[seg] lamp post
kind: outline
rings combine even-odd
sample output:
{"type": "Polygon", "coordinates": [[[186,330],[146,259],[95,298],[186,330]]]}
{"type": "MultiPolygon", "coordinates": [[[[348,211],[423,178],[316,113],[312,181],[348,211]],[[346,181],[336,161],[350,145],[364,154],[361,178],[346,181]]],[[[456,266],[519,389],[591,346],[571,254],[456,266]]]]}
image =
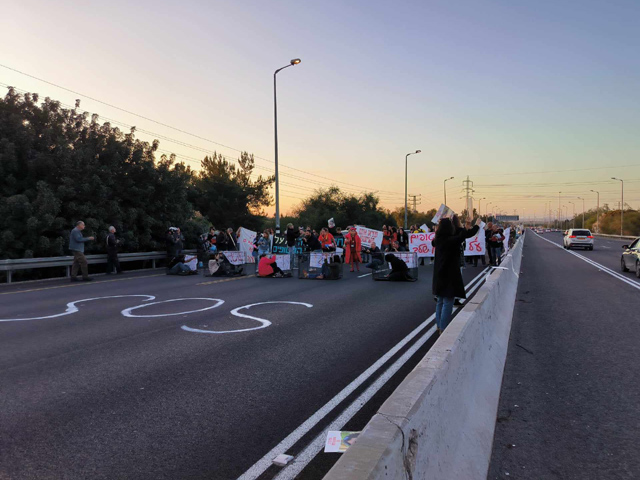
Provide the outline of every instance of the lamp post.
{"type": "Polygon", "coordinates": [[[486,199],[486,197],[481,197],[483,198],[478,199],[478,214],[480,217],[482,216],[481,211],[481,201],[486,199]]]}
{"type": "Polygon", "coordinates": [[[301,63],[301,59],[297,58],[291,60],[289,65],[287,65],[275,71],[273,76],[274,80],[274,129],[275,151],[275,180],[276,224],[276,233],[280,234],[280,220],[279,197],[279,182],[278,159],[278,140],[277,117],[277,92],[276,77],[279,72],[284,69],[301,63]]]}
{"type": "Polygon", "coordinates": [[[445,179],[443,183],[444,187],[444,202],[445,206],[447,204],[446,191],[446,181],[448,181],[454,179],[453,175],[452,177],[445,179]]]}
{"type": "Polygon", "coordinates": [[[600,232],[599,227],[599,192],[594,190],[589,190],[592,192],[593,192],[597,194],[597,201],[596,220],[596,230],[598,233],[600,232]]]}
{"type": "Polygon", "coordinates": [[[485,215],[487,219],[487,222],[488,220],[489,208],[488,210],[489,205],[490,205],[494,202],[487,202],[487,204],[485,206],[485,215]]]}
{"type": "MultiPolygon", "coordinates": [[[[568,215],[568,207],[566,205],[562,205],[562,206],[565,210],[565,214],[564,219],[566,219],[567,219],[568,215]]],[[[564,221],[566,220],[563,220],[563,223],[564,225],[564,221]]]]}
{"type": "Polygon", "coordinates": [[[623,236],[623,221],[624,201],[624,181],[621,179],[615,177],[611,177],[612,180],[617,180],[621,182],[621,236],[623,236]]]}
{"type": "Polygon", "coordinates": [[[406,154],[405,159],[405,204],[404,225],[404,229],[407,229],[408,225],[408,206],[407,183],[408,161],[408,156],[413,154],[417,154],[421,153],[421,150],[415,150],[417,151],[406,154]]]}
{"type": "Polygon", "coordinates": [[[567,202],[571,204],[572,204],[573,217],[572,220],[572,228],[575,228],[575,203],[571,201],[567,202]]]}
{"type": "Polygon", "coordinates": [[[561,205],[561,198],[560,196],[561,192],[558,192],[558,228],[560,228],[560,218],[562,214],[561,205]]]}
{"type": "Polygon", "coordinates": [[[584,223],[585,205],[585,201],[584,197],[577,197],[577,198],[582,200],[583,207],[582,210],[582,227],[584,230],[584,223]]]}

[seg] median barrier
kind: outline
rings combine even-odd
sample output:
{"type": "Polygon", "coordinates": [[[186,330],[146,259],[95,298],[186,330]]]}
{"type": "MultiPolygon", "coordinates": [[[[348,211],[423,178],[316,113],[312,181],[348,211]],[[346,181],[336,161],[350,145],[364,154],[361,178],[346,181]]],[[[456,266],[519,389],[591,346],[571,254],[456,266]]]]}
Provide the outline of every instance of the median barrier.
{"type": "Polygon", "coordinates": [[[381,407],[367,425],[357,440],[326,475],[324,480],[379,479],[484,479],[487,475],[492,449],[497,410],[516,294],[524,239],[520,239],[475,295],[455,318],[427,354],[381,407]]]}

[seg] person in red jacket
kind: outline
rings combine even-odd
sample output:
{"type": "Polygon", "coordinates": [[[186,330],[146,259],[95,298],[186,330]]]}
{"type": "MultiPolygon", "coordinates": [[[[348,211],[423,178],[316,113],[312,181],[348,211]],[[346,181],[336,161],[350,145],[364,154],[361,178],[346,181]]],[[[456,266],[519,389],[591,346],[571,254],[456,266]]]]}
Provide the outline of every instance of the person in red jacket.
{"type": "Polygon", "coordinates": [[[275,278],[283,277],[283,272],[277,265],[275,256],[270,258],[263,254],[260,258],[258,268],[258,275],[261,277],[277,277],[275,278]]]}
{"type": "Polygon", "coordinates": [[[353,264],[355,263],[357,271],[359,272],[359,264],[362,260],[361,259],[361,240],[355,228],[351,228],[349,232],[345,237],[344,250],[345,248],[345,263],[350,263],[350,271],[353,272],[354,268],[353,264]]]}

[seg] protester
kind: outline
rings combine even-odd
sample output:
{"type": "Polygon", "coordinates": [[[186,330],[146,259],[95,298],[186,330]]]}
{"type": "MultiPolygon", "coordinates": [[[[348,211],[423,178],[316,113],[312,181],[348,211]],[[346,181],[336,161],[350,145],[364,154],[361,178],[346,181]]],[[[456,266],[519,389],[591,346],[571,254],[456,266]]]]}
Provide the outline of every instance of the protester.
{"type": "Polygon", "coordinates": [[[399,244],[398,241],[392,241],[388,248],[384,251],[389,252],[400,252],[399,244]]]}
{"type": "Polygon", "coordinates": [[[75,228],[71,230],[69,242],[69,249],[72,253],[74,257],[71,270],[71,281],[77,281],[77,277],[78,269],[81,269],[83,281],[92,281],[88,274],[88,264],[84,252],[84,244],[89,241],[93,241],[95,237],[83,237],[82,232],[85,227],[85,223],[82,221],[77,221],[75,227],[75,228]]]}
{"type": "Polygon", "coordinates": [[[259,277],[271,277],[280,278],[284,276],[283,271],[277,266],[276,261],[276,257],[274,256],[270,258],[263,254],[260,257],[258,271],[259,277]]]}
{"type": "Polygon", "coordinates": [[[409,251],[409,236],[407,232],[405,232],[404,228],[400,227],[398,230],[397,235],[397,241],[399,245],[399,250],[402,251],[409,251]]]}
{"type": "Polygon", "coordinates": [[[166,237],[167,259],[169,262],[174,258],[180,255],[183,247],[182,236],[179,231],[179,228],[175,227],[169,227],[166,233],[166,237]]]}
{"type": "Polygon", "coordinates": [[[383,237],[381,247],[382,250],[385,251],[388,249],[391,243],[391,233],[390,229],[388,229],[386,225],[382,226],[383,237]]]}
{"type": "Polygon", "coordinates": [[[305,238],[304,240],[310,252],[311,251],[322,251],[322,245],[319,240],[317,236],[311,230],[307,230],[305,234],[305,238]]]}
{"type": "Polygon", "coordinates": [[[174,257],[168,264],[166,270],[166,275],[177,275],[184,276],[197,274],[197,271],[193,270],[185,263],[185,256],[181,254],[174,257]]]}
{"type": "Polygon", "coordinates": [[[465,227],[457,231],[450,218],[441,219],[432,244],[435,249],[435,261],[432,286],[432,292],[437,297],[436,314],[436,321],[439,334],[446,328],[450,320],[455,297],[465,299],[466,295],[460,267],[460,246],[466,239],[475,235],[479,228],[480,218],[472,229],[469,221],[465,227]]]}
{"type": "Polygon", "coordinates": [[[503,247],[504,235],[499,231],[501,230],[496,224],[492,224],[492,229],[489,240],[489,247],[491,251],[491,255],[492,265],[496,266],[500,265],[502,252],[503,247]]]}
{"type": "Polygon", "coordinates": [[[271,244],[269,240],[269,231],[265,230],[262,235],[257,242],[257,255],[260,256],[270,253],[271,248],[271,244]]]}
{"type": "Polygon", "coordinates": [[[322,227],[320,235],[318,239],[320,242],[323,251],[328,252],[335,251],[337,247],[336,242],[333,235],[329,231],[327,227],[322,227]]]}
{"type": "Polygon", "coordinates": [[[351,228],[349,232],[345,237],[345,263],[350,263],[350,272],[354,272],[354,262],[358,273],[359,271],[359,263],[362,261],[361,256],[361,240],[355,228],[351,228]]]}
{"type": "Polygon", "coordinates": [[[409,273],[409,269],[406,263],[401,259],[390,253],[385,254],[385,261],[391,264],[392,270],[387,276],[387,279],[391,281],[408,281],[412,282],[418,279],[411,277],[409,273]]]}
{"type": "Polygon", "coordinates": [[[365,268],[369,268],[375,271],[379,269],[384,263],[384,259],[383,255],[380,250],[376,245],[375,242],[371,242],[370,248],[365,248],[364,252],[370,255],[371,261],[365,265],[365,268]]]}
{"type": "Polygon", "coordinates": [[[287,229],[285,233],[288,251],[290,258],[290,264],[293,269],[294,264],[294,260],[296,245],[297,240],[300,235],[300,229],[295,229],[293,224],[289,223],[287,226],[287,229]]]}
{"type": "Polygon", "coordinates": [[[107,236],[106,241],[107,261],[106,274],[109,275],[113,273],[114,267],[117,274],[121,274],[122,272],[119,262],[117,249],[121,242],[115,237],[116,229],[114,226],[109,226],[109,233],[107,236]]]}
{"type": "Polygon", "coordinates": [[[489,256],[489,264],[492,265],[494,264],[493,253],[491,246],[492,246],[491,242],[491,238],[493,234],[493,222],[488,222],[485,229],[485,248],[489,256]]]}
{"type": "Polygon", "coordinates": [[[210,226],[209,233],[207,239],[210,245],[216,246],[217,251],[217,245],[216,245],[217,241],[217,236],[218,232],[214,226],[210,226]]]}
{"type": "Polygon", "coordinates": [[[209,254],[210,244],[208,241],[207,233],[202,233],[204,234],[199,235],[197,241],[197,255],[198,261],[200,266],[202,266],[208,262],[210,253],[209,254]]]}

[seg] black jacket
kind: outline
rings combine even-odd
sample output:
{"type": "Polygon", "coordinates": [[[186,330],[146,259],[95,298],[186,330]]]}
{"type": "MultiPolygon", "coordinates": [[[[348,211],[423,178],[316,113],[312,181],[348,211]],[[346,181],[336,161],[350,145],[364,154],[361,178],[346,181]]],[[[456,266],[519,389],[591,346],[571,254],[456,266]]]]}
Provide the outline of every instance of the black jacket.
{"type": "Polygon", "coordinates": [[[287,245],[288,247],[292,247],[296,245],[296,240],[300,235],[300,231],[297,229],[292,228],[294,229],[287,228],[286,233],[286,237],[287,245]]]}
{"type": "Polygon", "coordinates": [[[310,236],[306,238],[306,241],[307,245],[311,251],[316,250],[321,250],[322,246],[317,236],[316,236],[312,234],[310,236]]]}
{"type": "Polygon", "coordinates": [[[432,293],[435,295],[450,298],[455,297],[462,298],[466,298],[466,295],[460,267],[460,251],[461,245],[466,239],[474,236],[479,230],[479,226],[474,226],[470,230],[462,229],[457,231],[454,235],[442,238],[439,241],[437,237],[431,242],[435,249],[435,258],[432,287],[432,293]]]}
{"type": "Polygon", "coordinates": [[[107,253],[112,254],[117,253],[118,242],[114,233],[109,233],[106,240],[106,247],[107,253]]]}

